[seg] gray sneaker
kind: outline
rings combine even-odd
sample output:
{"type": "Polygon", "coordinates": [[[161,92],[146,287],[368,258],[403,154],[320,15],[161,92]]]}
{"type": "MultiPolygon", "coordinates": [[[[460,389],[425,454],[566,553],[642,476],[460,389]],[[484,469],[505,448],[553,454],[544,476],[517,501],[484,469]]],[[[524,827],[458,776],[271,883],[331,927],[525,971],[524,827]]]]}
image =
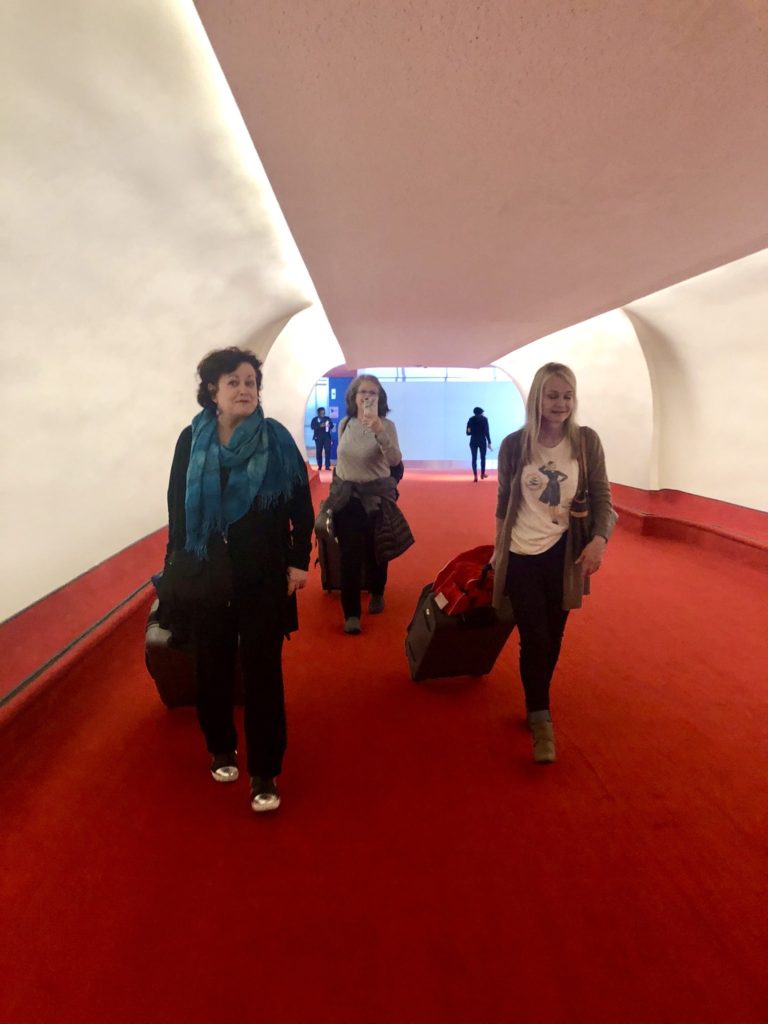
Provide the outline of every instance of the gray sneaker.
{"type": "Polygon", "coordinates": [[[369,614],[379,614],[383,612],[385,607],[385,604],[383,595],[371,595],[369,601],[368,610],[369,614]]]}
{"type": "Polygon", "coordinates": [[[361,626],[360,617],[352,616],[345,619],[344,626],[344,632],[351,635],[360,634],[361,632],[361,626]]]}

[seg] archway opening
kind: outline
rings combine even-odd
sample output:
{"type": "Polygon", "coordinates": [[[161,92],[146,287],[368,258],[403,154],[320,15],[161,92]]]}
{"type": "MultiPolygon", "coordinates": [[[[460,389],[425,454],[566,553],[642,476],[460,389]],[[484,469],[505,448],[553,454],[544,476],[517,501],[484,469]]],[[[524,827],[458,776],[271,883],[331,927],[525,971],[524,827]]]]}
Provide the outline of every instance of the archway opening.
{"type": "Polygon", "coordinates": [[[498,443],[509,433],[522,426],[524,419],[524,404],[518,387],[505,371],[494,365],[480,368],[434,367],[367,367],[354,370],[344,367],[330,371],[316,382],[309,396],[304,419],[304,437],[308,461],[314,465],[316,452],[311,422],[321,406],[332,421],[332,462],[335,458],[338,426],[345,414],[344,396],[351,381],[358,373],[370,373],[378,377],[386,391],[392,419],[396,425],[405,463],[415,467],[448,469],[466,465],[469,458],[466,424],[475,407],[481,407],[489,421],[494,452],[489,454],[488,465],[493,468],[498,443]]]}

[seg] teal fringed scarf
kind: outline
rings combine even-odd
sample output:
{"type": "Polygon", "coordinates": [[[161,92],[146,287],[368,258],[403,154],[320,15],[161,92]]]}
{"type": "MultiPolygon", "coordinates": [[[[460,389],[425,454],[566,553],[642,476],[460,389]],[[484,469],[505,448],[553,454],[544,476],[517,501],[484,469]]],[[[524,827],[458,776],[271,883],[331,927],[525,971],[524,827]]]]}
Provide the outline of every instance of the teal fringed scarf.
{"type": "Polygon", "coordinates": [[[202,558],[206,558],[208,537],[215,532],[226,533],[230,525],[244,516],[254,504],[261,509],[272,507],[282,500],[288,500],[297,486],[307,481],[305,465],[289,432],[275,420],[264,418],[263,409],[259,407],[237,427],[227,445],[221,445],[218,439],[216,415],[209,409],[204,410],[192,420],[192,443],[186,483],[186,550],[202,558]],[[231,470],[222,494],[221,467],[231,470]]]}

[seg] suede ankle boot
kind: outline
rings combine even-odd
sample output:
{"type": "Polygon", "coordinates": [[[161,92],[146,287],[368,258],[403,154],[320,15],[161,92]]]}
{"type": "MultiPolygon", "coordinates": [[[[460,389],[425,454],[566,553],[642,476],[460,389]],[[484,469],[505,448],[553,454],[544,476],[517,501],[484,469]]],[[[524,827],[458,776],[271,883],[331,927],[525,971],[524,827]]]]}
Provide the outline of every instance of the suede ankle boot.
{"type": "Polygon", "coordinates": [[[530,727],[533,740],[533,761],[540,764],[550,764],[556,761],[555,743],[553,726],[551,721],[531,722],[530,727]]]}

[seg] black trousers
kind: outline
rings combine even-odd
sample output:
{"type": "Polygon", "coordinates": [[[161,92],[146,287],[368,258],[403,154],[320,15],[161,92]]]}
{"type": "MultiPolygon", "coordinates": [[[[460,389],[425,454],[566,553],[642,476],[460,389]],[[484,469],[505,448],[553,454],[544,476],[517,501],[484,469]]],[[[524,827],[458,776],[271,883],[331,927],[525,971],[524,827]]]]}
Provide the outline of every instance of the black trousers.
{"type": "Polygon", "coordinates": [[[477,475],[477,455],[479,450],[480,454],[481,474],[485,474],[487,443],[484,439],[479,441],[471,440],[470,445],[473,474],[477,475]]]}
{"type": "Polygon", "coordinates": [[[370,594],[382,596],[387,580],[387,564],[379,565],[376,561],[374,551],[374,532],[375,514],[368,515],[360,501],[354,497],[334,515],[334,526],[340,549],[341,577],[341,599],[344,618],[359,617],[361,613],[361,592],[363,567],[365,564],[370,594]]]}
{"type": "Polygon", "coordinates": [[[229,607],[206,614],[195,626],[195,647],[197,682],[197,714],[211,755],[227,753],[237,748],[233,693],[236,662],[239,654],[245,694],[244,720],[248,771],[250,775],[273,777],[280,773],[287,740],[281,657],[284,625],[282,604],[279,599],[269,604],[264,600],[255,605],[236,601],[229,607]]]}
{"type": "Polygon", "coordinates": [[[507,573],[506,588],[514,610],[520,645],[520,672],[524,690],[527,712],[549,710],[550,683],[559,657],[562,639],[568,615],[562,608],[563,592],[563,572],[567,533],[554,546],[540,555],[521,555],[510,552],[507,573]]]}
{"type": "Polygon", "coordinates": [[[331,439],[329,433],[325,433],[315,438],[316,448],[316,458],[318,470],[322,468],[324,455],[325,468],[330,470],[331,439]]]}

